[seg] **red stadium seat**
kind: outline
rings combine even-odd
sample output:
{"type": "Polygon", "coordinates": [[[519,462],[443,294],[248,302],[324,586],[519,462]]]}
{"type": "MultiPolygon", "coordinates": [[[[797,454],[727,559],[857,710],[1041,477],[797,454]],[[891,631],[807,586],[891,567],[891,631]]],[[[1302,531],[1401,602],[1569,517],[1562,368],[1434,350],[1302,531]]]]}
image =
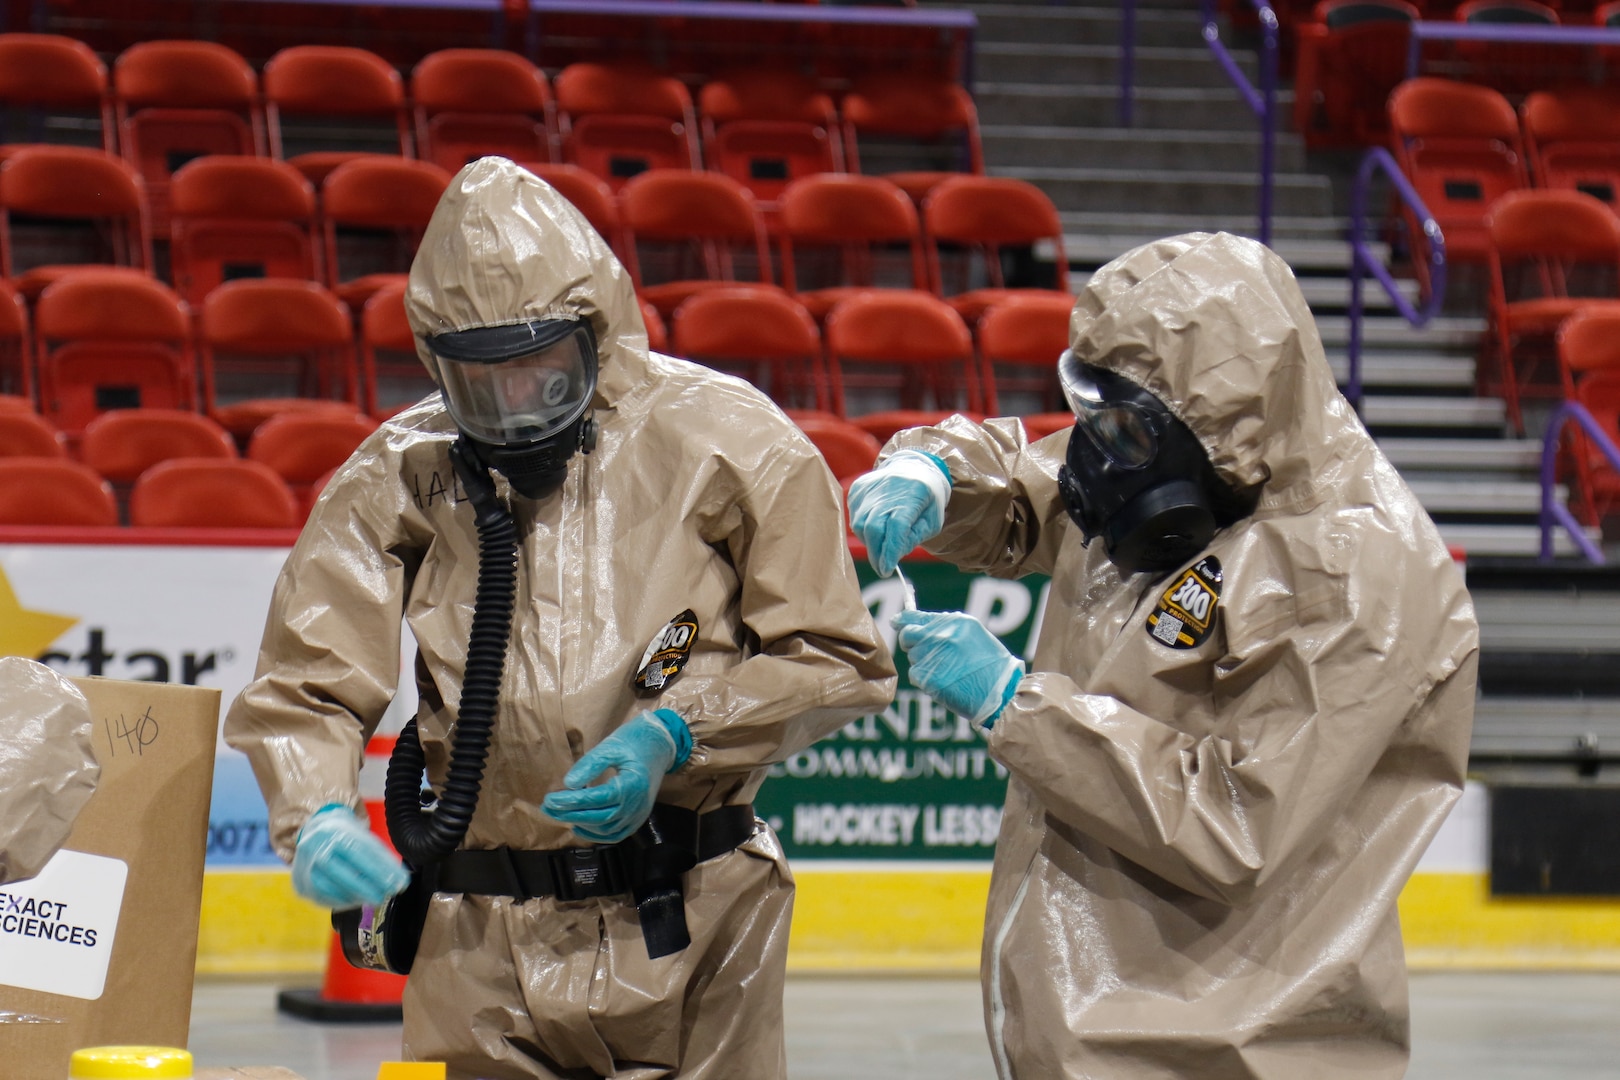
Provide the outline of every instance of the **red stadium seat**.
{"type": "MultiPolygon", "coordinates": [[[[1565,399],[1583,404],[1615,443],[1620,444],[1620,312],[1604,309],[1580,311],[1563,322],[1558,333],[1559,364],[1565,399]]],[[[1597,525],[1620,504],[1620,474],[1584,430],[1574,425],[1567,428],[1576,502],[1586,524],[1597,525]]]]}
{"type": "Polygon", "coordinates": [[[724,283],[752,279],[768,285],[772,280],[768,244],[761,215],[751,196],[739,183],[723,175],[675,169],[654,169],[630,179],[620,193],[622,222],[633,243],[625,262],[639,294],[667,318],[689,296],[724,283]]]}
{"type": "Polygon", "coordinates": [[[189,312],[177,294],[155,279],[115,270],[83,268],[62,276],[40,295],[35,322],[42,414],[75,441],[95,417],[112,409],[149,408],[192,409],[196,407],[196,387],[189,312]]]}
{"type": "Polygon", "coordinates": [[[254,461],[212,458],[176,458],[154,465],[136,480],[130,498],[130,524],[138,527],[292,529],[302,524],[302,509],[288,485],[270,467],[254,461]]]}
{"type": "Polygon", "coordinates": [[[1015,415],[1062,411],[1065,407],[1056,373],[1058,359],[1068,345],[1068,327],[1074,304],[1074,297],[1053,293],[1010,296],[986,308],[976,325],[975,332],[986,380],[995,386],[999,408],[1015,415]]]}
{"type": "Polygon", "coordinates": [[[97,527],[118,525],[118,512],[113,492],[107,482],[86,466],[66,459],[48,458],[20,458],[7,461],[4,468],[0,468],[0,525],[86,526],[97,527]]]}
{"type": "Polygon", "coordinates": [[[563,159],[581,166],[605,180],[616,191],[632,177],[653,168],[701,168],[694,109],[689,92],[679,80],[642,67],[583,62],[567,65],[553,83],[563,159]]]}
{"type": "Polygon", "coordinates": [[[171,190],[172,230],[170,249],[171,272],[177,291],[191,304],[200,304],[207,294],[227,280],[270,277],[312,279],[318,276],[314,189],[308,180],[289,164],[265,158],[210,156],[189,162],[175,174],[171,190]]]}
{"type": "MultiPolygon", "coordinates": [[[[0,33],[0,104],[20,113],[37,108],[85,123],[97,132],[93,145],[110,152],[117,147],[106,66],[90,47],[82,42],[60,34],[0,33]]],[[[0,149],[0,158],[26,144],[7,131],[0,149]]]]}
{"type": "Polygon", "coordinates": [[[147,469],[162,461],[180,457],[234,458],[238,454],[229,433],[212,420],[196,412],[153,408],[114,410],[100,414],[85,427],[79,454],[84,463],[115,484],[131,484],[147,469]]]}
{"type": "MultiPolygon", "coordinates": [[[[1508,94],[1517,95],[1567,82],[1579,81],[1584,77],[1568,49],[1544,44],[1509,42],[1461,41],[1456,43],[1456,56],[1468,64],[1467,74],[1470,79],[1508,94]]],[[[1551,27],[1559,25],[1559,16],[1554,7],[1536,0],[1463,0],[1451,13],[1455,21],[1478,25],[1509,25],[1551,27]]]]}
{"type": "Polygon", "coordinates": [[[410,97],[414,107],[419,156],[453,173],[479,157],[495,155],[518,161],[549,161],[555,158],[554,104],[545,74],[522,55],[502,50],[455,48],[432,52],[417,63],[411,74],[410,97]]]}
{"type": "Polygon", "coordinates": [[[359,446],[377,427],[377,420],[363,414],[283,413],[265,420],[253,433],[246,456],[271,468],[287,483],[303,507],[312,504],[317,484],[348,460],[359,446]]]}
{"type": "Polygon", "coordinates": [[[833,397],[823,361],[820,330],[807,310],[790,295],[778,289],[748,288],[717,288],[694,295],[677,307],[672,324],[672,344],[675,354],[750,380],[785,408],[830,409],[833,397]]]}
{"type": "Polygon", "coordinates": [[[656,308],[649,301],[640,300],[639,305],[643,318],[648,340],[649,351],[665,353],[669,352],[669,336],[665,321],[656,308]]]}
{"type": "Polygon", "coordinates": [[[1620,222],[1609,208],[1591,196],[1576,191],[1531,189],[1506,193],[1493,204],[1487,223],[1492,244],[1490,294],[1491,337],[1497,362],[1497,381],[1511,421],[1521,433],[1524,429],[1520,398],[1530,393],[1555,396],[1562,392],[1555,383],[1520,377],[1520,369],[1533,373],[1534,338],[1548,344],[1565,318],[1594,305],[1620,309],[1620,222]]]}
{"type": "Polygon", "coordinates": [[[245,59],[229,47],[208,41],[158,40],[135,43],[118,56],[113,69],[114,99],[123,157],[139,170],[145,183],[153,235],[161,239],[169,236],[169,187],[172,174],[187,162],[208,154],[263,155],[269,152],[257,76],[245,59]]]}
{"type": "Polygon", "coordinates": [[[402,78],[386,60],[362,48],[336,45],[300,45],[280,50],[265,63],[262,75],[271,155],[286,159],[318,186],[337,165],[368,153],[414,155],[414,147],[402,78]]]}
{"type": "Polygon", "coordinates": [[[818,172],[843,171],[842,145],[836,135],[838,122],[832,99],[804,74],[780,68],[752,68],[719,75],[704,85],[699,95],[703,152],[709,168],[723,173],[743,184],[761,204],[769,227],[774,221],[776,202],[789,182],[818,172]]]}
{"type": "Polygon", "coordinates": [[[853,423],[833,417],[806,416],[797,417],[795,421],[821,453],[834,477],[842,482],[871,470],[883,445],[872,434],[853,423]]]}
{"type": "Polygon", "coordinates": [[[1294,113],[1294,127],[1311,149],[1382,145],[1388,140],[1387,98],[1404,78],[1411,24],[1422,16],[1418,8],[1405,0],[1324,0],[1316,5],[1313,19],[1298,23],[1294,113]]]}
{"type": "Polygon", "coordinates": [[[971,94],[963,86],[944,78],[895,72],[859,76],[842,100],[846,165],[853,172],[879,173],[900,187],[917,203],[935,183],[954,173],[985,173],[977,113],[971,94]],[[920,158],[929,159],[931,167],[919,169],[914,166],[920,158]]]}
{"type": "Polygon", "coordinates": [[[68,456],[66,438],[48,421],[33,412],[20,410],[0,410],[0,458],[64,458],[68,456]]]}
{"type": "Polygon", "coordinates": [[[956,411],[980,418],[995,408],[994,398],[987,400],[968,327],[959,314],[938,298],[921,291],[875,290],[842,300],[827,317],[824,335],[829,366],[835,373],[835,411],[882,440],[901,428],[934,422],[956,411]],[[882,397],[894,402],[899,408],[872,408],[882,397]]]}
{"type": "Polygon", "coordinates": [[[1596,197],[1613,209],[1620,208],[1620,87],[1584,87],[1530,93],[1521,107],[1526,151],[1534,184],[1540,187],[1574,189],[1596,197]]]}
{"type": "Polygon", "coordinates": [[[899,187],[881,178],[848,174],[818,174],[794,182],[785,190],[779,204],[778,257],[783,283],[819,321],[841,300],[873,288],[926,289],[930,286],[918,214],[912,201],[899,187]]]}
{"type": "Polygon", "coordinates": [[[1062,223],[1053,202],[1035,185],[1014,178],[958,176],[945,179],[931,189],[923,202],[922,223],[934,289],[971,323],[989,305],[1016,295],[1057,295],[1071,301],[1062,223]],[[1009,265],[1022,269],[1024,281],[1010,280],[1004,268],[1009,265]],[[1050,270],[1036,245],[1050,245],[1050,270]]]}
{"type": "Polygon", "coordinates": [[[69,147],[31,146],[9,155],[0,166],[0,269],[25,296],[33,298],[66,270],[83,265],[116,265],[148,271],[152,263],[144,185],[132,166],[105,151],[69,147]]]}
{"type": "Polygon", "coordinates": [[[433,163],[394,157],[370,156],[345,162],[330,173],[321,186],[321,215],[324,233],[324,264],[328,285],[340,299],[358,309],[379,286],[408,272],[422,234],[453,176],[433,163]]]}
{"type": "MultiPolygon", "coordinates": [[[[1448,262],[1484,263],[1489,259],[1490,243],[1485,223],[1491,204],[1503,193],[1528,186],[1517,115],[1504,97],[1494,89],[1426,77],[1407,80],[1390,95],[1389,108],[1396,159],[1444,234],[1448,262]]],[[[1418,223],[1406,214],[1407,227],[1414,244],[1421,234],[1418,223]]],[[[1426,259],[1414,256],[1413,262],[1421,274],[1426,269],[1426,259]]]]}
{"type": "Polygon", "coordinates": [[[202,307],[200,346],[206,412],[244,443],[259,424],[281,411],[327,411],[349,416],[360,408],[353,333],[348,308],[317,283],[282,279],[228,281],[208,295],[202,307]]]}
{"type": "Polygon", "coordinates": [[[6,282],[0,280],[0,407],[11,406],[32,409],[37,406],[33,344],[26,304],[21,295],[6,282]]]}
{"type": "Polygon", "coordinates": [[[361,313],[359,339],[362,388],[361,398],[365,411],[375,419],[385,419],[416,404],[426,395],[437,394],[438,388],[417,354],[415,338],[407,319],[404,302],[406,282],[394,281],[381,287],[367,300],[361,313]]]}

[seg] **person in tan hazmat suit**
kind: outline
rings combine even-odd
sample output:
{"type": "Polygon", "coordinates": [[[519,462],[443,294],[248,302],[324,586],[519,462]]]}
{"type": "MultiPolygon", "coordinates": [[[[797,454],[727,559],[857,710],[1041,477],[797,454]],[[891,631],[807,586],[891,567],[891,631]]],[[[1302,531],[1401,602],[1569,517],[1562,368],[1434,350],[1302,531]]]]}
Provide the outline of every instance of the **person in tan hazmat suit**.
{"type": "Polygon", "coordinates": [[[0,887],[36,876],[66,840],[78,815],[95,790],[101,772],[92,750],[92,713],[84,694],[69,680],[44,664],[20,657],[0,657],[0,887]]]}
{"type": "Polygon", "coordinates": [[[854,528],[883,574],[915,543],[962,568],[996,575],[1051,574],[1051,595],[1029,670],[962,613],[904,613],[897,624],[915,684],[986,725],[989,750],[1011,773],[987,913],[981,968],[988,1035],[1001,1080],[1402,1077],[1409,1055],[1409,1010],[1396,896],[1462,788],[1476,686],[1477,626],[1462,579],[1435,527],[1340,396],[1301,291],[1284,262],[1262,245],[1226,234],[1188,234],[1139,247],[1097,271],[1077,298],[1060,374],[1078,423],[1031,446],[1017,420],[950,421],[897,434],[849,495],[854,528]]]}
{"type": "Polygon", "coordinates": [[[249,754],[269,804],[273,842],[303,894],[336,910],[378,903],[402,886],[405,872],[358,818],[357,764],[396,687],[402,614],[416,641],[420,705],[414,725],[440,805],[470,724],[470,634],[480,559],[468,462],[508,509],[518,534],[515,605],[480,793],[459,849],[443,859],[404,996],[406,1056],[448,1063],[450,1078],[614,1077],[753,1080],[783,1076],[782,993],[794,885],[777,839],[749,805],[769,766],[893,698],[893,663],[862,600],[850,562],[836,483],[813,447],[757,389],[696,365],[651,353],[629,276],[581,215],[550,187],[506,159],[484,158],[459,171],[432,218],[410,273],[406,305],[421,357],[444,391],[386,422],[331,479],[276,584],[257,674],[228,713],[227,740],[249,754]],[[655,855],[677,851],[673,889],[643,897],[634,882],[655,855]]]}

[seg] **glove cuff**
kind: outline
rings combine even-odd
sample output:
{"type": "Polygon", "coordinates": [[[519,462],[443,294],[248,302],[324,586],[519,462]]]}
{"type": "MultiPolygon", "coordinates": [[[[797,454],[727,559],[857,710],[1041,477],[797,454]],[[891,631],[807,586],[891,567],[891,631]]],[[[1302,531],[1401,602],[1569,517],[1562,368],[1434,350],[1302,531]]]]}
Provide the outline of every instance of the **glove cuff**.
{"type": "Polygon", "coordinates": [[[1015,695],[1026,669],[1024,662],[1017,657],[1009,656],[1001,684],[1000,692],[990,695],[981,708],[980,713],[972,718],[974,723],[987,729],[991,728],[1007,705],[1015,695]]]}
{"type": "Polygon", "coordinates": [[[660,708],[649,714],[658,721],[669,735],[674,745],[674,761],[666,772],[672,772],[683,766],[690,756],[693,742],[689,727],[681,716],[669,708],[660,708]]]}
{"type": "Polygon", "coordinates": [[[352,815],[352,809],[345,804],[333,802],[324,805],[311,814],[300,828],[299,832],[294,842],[295,844],[302,839],[305,833],[316,819],[323,817],[334,811],[342,811],[352,815]]]}
{"type": "Polygon", "coordinates": [[[942,511],[948,502],[953,481],[948,467],[942,459],[928,452],[908,448],[899,450],[881,461],[878,470],[916,480],[928,488],[934,505],[942,511]]]}

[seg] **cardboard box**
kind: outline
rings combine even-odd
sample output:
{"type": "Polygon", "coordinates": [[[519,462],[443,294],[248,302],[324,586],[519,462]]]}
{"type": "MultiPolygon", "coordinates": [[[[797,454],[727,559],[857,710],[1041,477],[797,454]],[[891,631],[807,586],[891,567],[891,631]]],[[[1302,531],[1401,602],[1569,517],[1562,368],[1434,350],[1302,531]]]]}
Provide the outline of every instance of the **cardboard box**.
{"type": "Polygon", "coordinates": [[[0,1042],[5,1080],[65,1080],[72,1051],[87,1046],[137,1044],[184,1047],[188,1041],[211,785],[220,705],[219,690],[169,684],[81,678],[73,680],[88,699],[95,725],[95,748],[101,771],[98,785],[62,848],[36,879],[0,887],[0,1042]]]}

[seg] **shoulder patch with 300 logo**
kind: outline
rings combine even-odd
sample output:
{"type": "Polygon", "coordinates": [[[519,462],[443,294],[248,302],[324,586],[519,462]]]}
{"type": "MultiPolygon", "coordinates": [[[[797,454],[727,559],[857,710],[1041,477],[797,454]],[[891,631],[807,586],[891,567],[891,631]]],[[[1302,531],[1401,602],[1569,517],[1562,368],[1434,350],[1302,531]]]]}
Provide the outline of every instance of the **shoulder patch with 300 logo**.
{"type": "Polygon", "coordinates": [[[1209,555],[1174,579],[1147,620],[1146,628],[1151,637],[1175,649],[1190,649],[1202,644],[1210,636],[1216,617],[1222,582],[1222,572],[1218,559],[1209,555]]]}
{"type": "Polygon", "coordinates": [[[694,612],[688,608],[670,620],[649,643],[632,683],[642,694],[657,694],[685,667],[698,632],[698,624],[694,612]]]}

